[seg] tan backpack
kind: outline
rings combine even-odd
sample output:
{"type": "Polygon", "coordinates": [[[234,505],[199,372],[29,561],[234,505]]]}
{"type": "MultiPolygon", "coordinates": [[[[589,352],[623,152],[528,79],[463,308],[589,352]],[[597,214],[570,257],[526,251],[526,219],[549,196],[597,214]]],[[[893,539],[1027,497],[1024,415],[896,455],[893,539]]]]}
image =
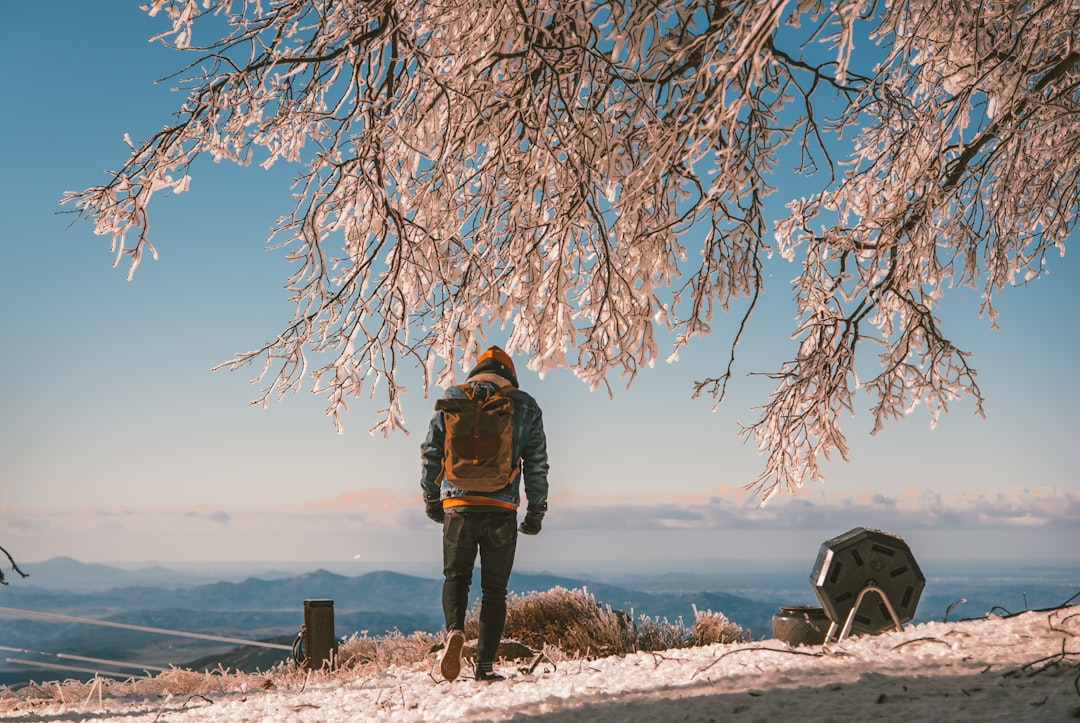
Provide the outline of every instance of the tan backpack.
{"type": "Polygon", "coordinates": [[[503,488],[512,481],[518,471],[513,454],[513,428],[514,406],[508,394],[517,388],[505,385],[483,399],[475,385],[464,384],[460,386],[467,396],[463,398],[446,398],[436,401],[435,409],[442,412],[446,432],[444,448],[443,474],[454,486],[466,491],[493,492],[503,488]]]}

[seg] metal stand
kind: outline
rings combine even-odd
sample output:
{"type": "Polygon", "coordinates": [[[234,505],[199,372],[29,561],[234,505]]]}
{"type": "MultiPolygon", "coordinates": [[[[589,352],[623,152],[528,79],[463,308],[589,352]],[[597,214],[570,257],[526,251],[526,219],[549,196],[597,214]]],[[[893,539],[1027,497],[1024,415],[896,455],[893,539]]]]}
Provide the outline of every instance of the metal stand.
{"type": "Polygon", "coordinates": [[[866,594],[870,592],[876,593],[884,603],[897,631],[902,631],[903,627],[886,593],[880,588],[874,584],[869,584],[860,591],[854,604],[847,615],[844,625],[838,637],[833,641],[832,639],[838,626],[836,622],[831,623],[825,637],[825,643],[834,642],[840,642],[849,635],[856,615],[866,594]]]}

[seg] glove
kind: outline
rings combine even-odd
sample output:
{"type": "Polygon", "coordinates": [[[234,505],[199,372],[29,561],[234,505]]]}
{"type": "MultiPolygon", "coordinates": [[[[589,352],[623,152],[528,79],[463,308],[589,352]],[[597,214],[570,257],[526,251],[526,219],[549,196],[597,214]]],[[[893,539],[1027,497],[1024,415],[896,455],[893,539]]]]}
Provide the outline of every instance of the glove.
{"type": "Polygon", "coordinates": [[[434,522],[441,524],[444,522],[445,515],[441,500],[439,499],[432,500],[425,500],[425,510],[426,516],[434,522]]]}
{"type": "Polygon", "coordinates": [[[541,530],[544,512],[529,511],[526,515],[523,521],[518,528],[521,533],[528,535],[537,535],[541,530]]]}

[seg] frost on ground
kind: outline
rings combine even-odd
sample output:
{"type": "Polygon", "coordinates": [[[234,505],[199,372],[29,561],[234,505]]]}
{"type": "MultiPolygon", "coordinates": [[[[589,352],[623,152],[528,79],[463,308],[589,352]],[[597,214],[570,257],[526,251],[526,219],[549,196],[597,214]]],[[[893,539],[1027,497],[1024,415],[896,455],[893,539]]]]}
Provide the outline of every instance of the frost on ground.
{"type": "Polygon", "coordinates": [[[189,723],[200,721],[461,721],[721,721],[733,716],[740,720],[943,720],[954,721],[1031,720],[1060,721],[1080,718],[1080,605],[1011,616],[950,623],[926,623],[874,636],[856,637],[825,646],[791,648],[776,640],[541,664],[531,674],[506,663],[498,669],[509,679],[491,684],[477,683],[465,675],[452,684],[438,678],[434,657],[422,668],[390,667],[375,674],[344,678],[298,680],[297,685],[232,693],[111,698],[92,693],[84,700],[39,705],[0,698],[0,719],[16,721],[91,721],[95,723],[189,723]]]}

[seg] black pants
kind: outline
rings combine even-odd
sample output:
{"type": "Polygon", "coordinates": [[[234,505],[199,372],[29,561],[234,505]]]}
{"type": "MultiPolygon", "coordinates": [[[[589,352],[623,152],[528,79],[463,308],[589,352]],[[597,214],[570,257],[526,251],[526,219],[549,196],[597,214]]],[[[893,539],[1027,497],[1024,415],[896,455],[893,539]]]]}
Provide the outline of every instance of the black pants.
{"type": "Polygon", "coordinates": [[[479,634],[476,659],[478,663],[494,663],[505,623],[507,587],[515,556],[517,535],[517,521],[515,511],[485,506],[452,508],[446,511],[443,532],[443,553],[444,583],[442,591],[442,603],[447,630],[464,630],[464,625],[473,570],[478,551],[481,559],[481,604],[479,618],[479,634]]]}

